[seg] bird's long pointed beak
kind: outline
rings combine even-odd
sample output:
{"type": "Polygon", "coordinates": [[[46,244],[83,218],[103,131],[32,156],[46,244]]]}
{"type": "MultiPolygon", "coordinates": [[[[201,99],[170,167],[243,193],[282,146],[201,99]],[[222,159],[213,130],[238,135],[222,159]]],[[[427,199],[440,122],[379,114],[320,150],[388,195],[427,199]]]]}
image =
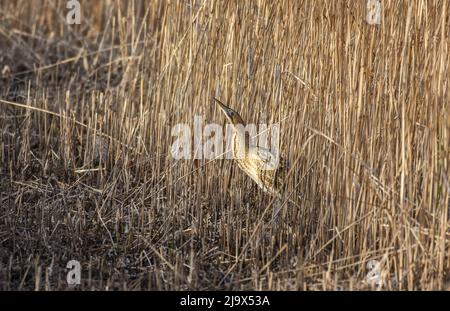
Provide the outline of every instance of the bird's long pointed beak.
{"type": "Polygon", "coordinates": [[[214,97],[214,100],[217,105],[219,105],[219,106],[226,114],[226,108],[227,108],[221,101],[214,97]]]}
{"type": "Polygon", "coordinates": [[[216,103],[221,109],[230,123],[234,125],[241,124],[245,124],[245,123],[242,119],[237,112],[228,107],[218,99],[216,98],[214,98],[214,99],[216,103]]]}
{"type": "Polygon", "coordinates": [[[240,118],[235,111],[228,107],[219,100],[216,98],[214,98],[215,101],[219,106],[231,124],[236,124],[237,120],[239,124],[244,122],[241,119],[239,123],[239,120],[240,118]],[[238,117],[239,117],[239,119],[235,119],[238,117]]]}

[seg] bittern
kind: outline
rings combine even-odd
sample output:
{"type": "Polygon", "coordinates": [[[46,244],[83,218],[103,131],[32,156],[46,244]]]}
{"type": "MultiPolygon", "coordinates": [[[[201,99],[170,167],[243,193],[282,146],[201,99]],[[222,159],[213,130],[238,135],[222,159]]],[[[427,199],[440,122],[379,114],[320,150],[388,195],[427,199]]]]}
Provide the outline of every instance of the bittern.
{"type": "MultiPolygon", "coordinates": [[[[233,155],[233,159],[237,162],[239,168],[243,171],[257,183],[259,187],[271,195],[280,198],[287,171],[285,162],[275,153],[266,148],[251,144],[250,136],[248,132],[244,130],[246,124],[240,115],[235,111],[225,105],[220,100],[213,98],[219,106],[232,126],[233,130],[231,146],[231,151],[233,155]]],[[[273,217],[279,212],[274,210],[273,217]]]]}

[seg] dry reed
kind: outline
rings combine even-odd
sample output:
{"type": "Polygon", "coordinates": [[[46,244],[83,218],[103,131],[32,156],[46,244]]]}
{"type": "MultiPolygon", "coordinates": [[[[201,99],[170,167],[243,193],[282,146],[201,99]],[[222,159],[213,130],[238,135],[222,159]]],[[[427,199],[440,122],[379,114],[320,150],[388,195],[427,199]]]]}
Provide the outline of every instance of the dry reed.
{"type": "Polygon", "coordinates": [[[0,1],[0,290],[66,290],[66,263],[73,258],[82,263],[82,282],[78,289],[156,290],[255,289],[283,290],[366,289],[367,261],[380,260],[384,290],[411,290],[450,289],[449,228],[450,188],[449,4],[446,0],[383,1],[382,25],[370,25],[365,22],[365,1],[112,1],[81,1],[82,24],[71,26],[65,24],[66,1],[51,0],[0,1]],[[251,123],[281,123],[281,150],[294,166],[285,196],[300,196],[301,209],[287,202],[281,214],[281,225],[272,230],[267,228],[271,200],[228,160],[202,161],[174,160],[170,153],[172,126],[178,123],[193,124],[194,115],[204,115],[205,121],[223,123],[223,118],[212,102],[212,96],[219,96],[251,123]]]}

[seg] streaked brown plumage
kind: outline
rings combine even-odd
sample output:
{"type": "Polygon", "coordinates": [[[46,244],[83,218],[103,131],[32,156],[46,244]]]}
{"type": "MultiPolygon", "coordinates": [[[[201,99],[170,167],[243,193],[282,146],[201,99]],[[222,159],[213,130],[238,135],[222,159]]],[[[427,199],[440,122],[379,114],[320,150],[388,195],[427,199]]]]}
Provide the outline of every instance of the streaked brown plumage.
{"type": "Polygon", "coordinates": [[[268,149],[251,144],[248,132],[242,132],[245,126],[245,122],[237,112],[226,106],[219,100],[214,98],[217,103],[233,127],[232,146],[233,157],[240,168],[258,184],[258,186],[268,193],[279,198],[281,197],[281,192],[286,175],[287,169],[284,161],[280,158],[276,161],[277,155],[273,153],[268,149]]]}

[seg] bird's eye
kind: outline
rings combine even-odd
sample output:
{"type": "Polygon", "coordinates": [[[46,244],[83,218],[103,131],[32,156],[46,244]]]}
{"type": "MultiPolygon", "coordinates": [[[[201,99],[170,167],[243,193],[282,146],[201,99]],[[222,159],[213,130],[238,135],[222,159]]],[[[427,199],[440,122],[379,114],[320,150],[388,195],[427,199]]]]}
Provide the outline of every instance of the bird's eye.
{"type": "Polygon", "coordinates": [[[228,113],[230,117],[234,116],[234,111],[230,110],[229,109],[228,113]]]}

